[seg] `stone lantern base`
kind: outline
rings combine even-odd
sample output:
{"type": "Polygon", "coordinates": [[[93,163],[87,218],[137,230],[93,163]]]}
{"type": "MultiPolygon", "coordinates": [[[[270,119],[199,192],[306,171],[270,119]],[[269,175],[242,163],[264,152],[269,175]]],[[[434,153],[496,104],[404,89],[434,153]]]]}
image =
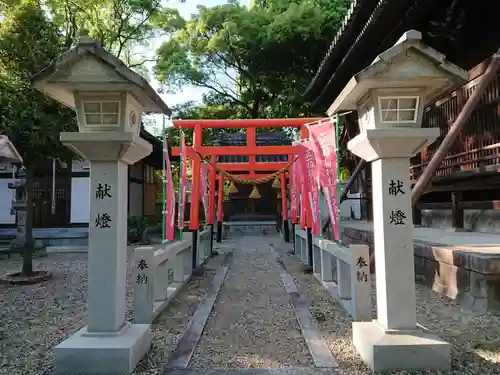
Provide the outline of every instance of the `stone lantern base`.
{"type": "Polygon", "coordinates": [[[353,322],[353,342],[362,359],[373,372],[379,372],[395,370],[449,370],[451,365],[451,345],[422,327],[418,327],[414,330],[403,330],[386,331],[376,320],[371,322],[353,322]]]}
{"type": "Polygon", "coordinates": [[[128,374],[132,372],[140,360],[149,349],[152,341],[152,335],[149,324],[134,324],[126,323],[120,331],[112,333],[88,333],[86,326],[54,348],[55,374],[67,374],[74,373],[77,368],[79,374],[128,374]]]}

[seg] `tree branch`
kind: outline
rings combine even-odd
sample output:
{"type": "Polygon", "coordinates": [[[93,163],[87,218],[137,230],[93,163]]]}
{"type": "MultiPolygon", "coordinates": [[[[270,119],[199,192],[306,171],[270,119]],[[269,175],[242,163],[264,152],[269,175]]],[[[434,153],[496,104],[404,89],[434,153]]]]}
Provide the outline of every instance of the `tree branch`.
{"type": "Polygon", "coordinates": [[[131,68],[138,67],[143,65],[148,62],[154,62],[157,60],[155,59],[144,59],[143,61],[133,64],[129,64],[128,67],[131,68]]]}

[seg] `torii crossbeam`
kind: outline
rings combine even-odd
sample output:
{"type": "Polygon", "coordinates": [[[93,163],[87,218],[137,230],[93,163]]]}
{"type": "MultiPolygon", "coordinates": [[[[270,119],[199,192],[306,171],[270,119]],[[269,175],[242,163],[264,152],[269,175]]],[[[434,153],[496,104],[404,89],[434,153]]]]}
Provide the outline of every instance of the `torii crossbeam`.
{"type": "MultiPolygon", "coordinates": [[[[299,128],[302,140],[307,137],[307,130],[304,125],[314,122],[325,120],[325,118],[284,118],[282,119],[247,119],[225,120],[173,120],[174,127],[184,129],[193,129],[193,148],[196,152],[204,157],[210,157],[212,166],[217,164],[217,168],[228,172],[238,172],[239,177],[255,178],[262,175],[258,172],[267,172],[272,173],[280,170],[292,159],[295,152],[295,146],[256,146],[256,128],[279,128],[290,127],[299,128]],[[204,128],[246,129],[246,146],[203,146],[202,133],[204,128]],[[232,155],[248,156],[248,162],[242,163],[216,163],[217,156],[234,156],[232,155]],[[256,155],[287,155],[288,162],[256,162],[256,155]],[[246,172],[243,176],[240,172],[246,172]]],[[[207,224],[211,226],[213,234],[216,182],[217,178],[215,169],[211,166],[209,180],[209,198],[207,224]]],[[[217,242],[221,242],[222,238],[223,211],[222,206],[223,198],[224,174],[220,172],[218,180],[217,225],[217,242]]],[[[191,197],[190,218],[189,226],[193,234],[193,239],[197,236],[199,225],[199,211],[200,197],[198,193],[193,193],[191,197]]],[[[286,177],[284,173],[281,178],[282,215],[285,240],[289,240],[288,213],[286,195],[286,177]]],[[[192,156],[192,192],[199,191],[200,179],[200,168],[201,158],[192,156]]],[[[172,147],[172,156],[180,156],[180,151],[179,147],[172,147]]],[[[196,244],[194,240],[193,247],[196,252],[196,244]]]]}

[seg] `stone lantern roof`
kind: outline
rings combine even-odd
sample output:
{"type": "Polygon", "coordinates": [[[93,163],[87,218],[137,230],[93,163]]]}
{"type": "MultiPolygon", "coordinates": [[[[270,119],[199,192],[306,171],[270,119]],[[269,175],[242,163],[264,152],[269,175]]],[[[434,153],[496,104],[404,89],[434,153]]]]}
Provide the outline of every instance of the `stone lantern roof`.
{"type": "Polygon", "coordinates": [[[131,91],[144,108],[144,112],[163,113],[170,116],[172,111],[144,78],[130,69],[120,60],[104,49],[101,43],[86,36],[82,36],[77,45],[59,56],[47,67],[32,77],[32,85],[54,99],[73,109],[76,107],[73,94],[74,86],[81,86],[83,81],[89,82],[86,90],[102,91],[102,85],[108,92],[111,86],[119,91],[125,87],[131,91]],[[106,74],[106,81],[102,81],[102,70],[89,60],[85,66],[81,64],[88,56],[92,56],[107,67],[106,74]],[[76,76],[81,77],[81,81],[77,80],[76,76]]]}
{"type": "Polygon", "coordinates": [[[0,135],[0,162],[17,163],[22,163],[23,160],[19,153],[8,137],[4,135],[0,135]]]}

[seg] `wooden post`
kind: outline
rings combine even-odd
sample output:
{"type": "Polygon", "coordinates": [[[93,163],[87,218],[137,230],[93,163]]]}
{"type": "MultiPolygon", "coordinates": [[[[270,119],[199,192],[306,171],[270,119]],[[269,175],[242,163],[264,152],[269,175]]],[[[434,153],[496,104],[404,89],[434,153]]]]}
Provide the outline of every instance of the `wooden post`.
{"type": "Polygon", "coordinates": [[[452,208],[452,227],[455,229],[459,230],[463,230],[464,228],[464,212],[462,207],[460,207],[460,204],[462,200],[462,192],[458,191],[455,191],[451,193],[452,208]]]}
{"type": "MultiPolygon", "coordinates": [[[[247,138],[246,142],[247,146],[254,148],[256,147],[256,128],[254,127],[249,127],[251,128],[247,128],[246,133],[247,138]]],[[[248,156],[249,160],[248,161],[250,166],[248,171],[254,171],[255,167],[256,159],[256,155],[250,155],[248,156]]]]}
{"type": "Polygon", "coordinates": [[[415,205],[413,207],[413,225],[417,227],[421,226],[422,224],[422,212],[420,208],[415,205]]]}
{"type": "MultiPolygon", "coordinates": [[[[193,237],[192,248],[193,259],[192,260],[192,267],[193,269],[197,268],[197,253],[199,221],[200,186],[200,159],[196,157],[192,159],[192,187],[191,196],[190,219],[190,228],[193,237]]],[[[193,132],[193,148],[196,150],[202,146],[202,129],[200,125],[196,125],[193,132]]]]}
{"type": "Polygon", "coordinates": [[[282,173],[280,177],[281,181],[280,180],[281,190],[282,213],[282,221],[283,233],[285,242],[289,242],[290,241],[290,237],[288,221],[288,216],[287,197],[286,193],[287,191],[286,187],[287,181],[285,173],[282,173]]]}
{"type": "Polygon", "coordinates": [[[223,214],[223,208],[224,186],[224,175],[223,173],[219,173],[218,189],[218,193],[217,216],[217,229],[216,240],[219,244],[222,240],[222,236],[223,214]]]}
{"type": "MultiPolygon", "coordinates": [[[[339,206],[347,197],[348,193],[354,182],[358,176],[362,176],[361,173],[367,163],[364,159],[361,159],[356,166],[356,167],[346,184],[341,192],[339,200],[339,206]]],[[[331,218],[329,217],[328,217],[323,226],[323,233],[327,232],[329,226],[330,226],[331,222],[331,218]]]]}

